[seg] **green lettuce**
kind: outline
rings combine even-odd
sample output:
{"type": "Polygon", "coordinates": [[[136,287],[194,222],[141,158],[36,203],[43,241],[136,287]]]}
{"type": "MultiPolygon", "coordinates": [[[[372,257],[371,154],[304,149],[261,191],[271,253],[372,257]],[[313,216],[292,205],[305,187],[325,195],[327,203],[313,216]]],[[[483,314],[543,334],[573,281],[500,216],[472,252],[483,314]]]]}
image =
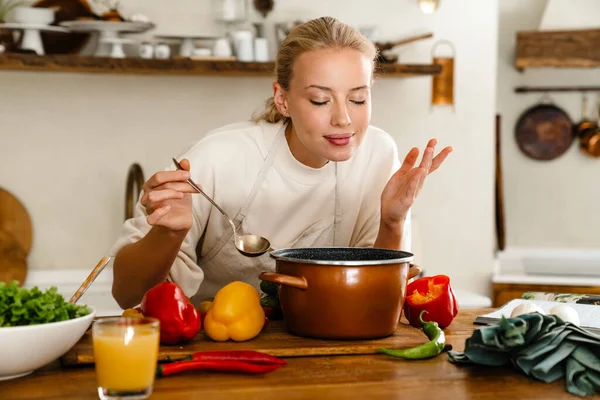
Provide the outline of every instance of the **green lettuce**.
{"type": "Polygon", "coordinates": [[[0,281],[0,327],[19,326],[41,324],[68,320],[87,315],[91,311],[85,306],[80,306],[66,302],[61,294],[59,294],[54,286],[42,292],[37,286],[29,289],[19,287],[18,281],[14,281],[9,284],[0,281]]]}

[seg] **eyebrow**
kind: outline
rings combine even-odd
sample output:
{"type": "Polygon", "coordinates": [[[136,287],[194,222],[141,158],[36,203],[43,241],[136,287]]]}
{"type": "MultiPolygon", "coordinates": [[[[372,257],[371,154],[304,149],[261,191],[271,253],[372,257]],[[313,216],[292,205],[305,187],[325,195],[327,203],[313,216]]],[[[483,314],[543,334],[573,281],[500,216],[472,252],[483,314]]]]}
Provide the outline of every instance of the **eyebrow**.
{"type": "MultiPolygon", "coordinates": [[[[304,89],[315,88],[325,91],[331,92],[334,91],[330,88],[318,85],[309,85],[304,89]]],[[[351,92],[370,88],[366,85],[362,85],[364,86],[361,86],[350,89],[351,92]]]]}

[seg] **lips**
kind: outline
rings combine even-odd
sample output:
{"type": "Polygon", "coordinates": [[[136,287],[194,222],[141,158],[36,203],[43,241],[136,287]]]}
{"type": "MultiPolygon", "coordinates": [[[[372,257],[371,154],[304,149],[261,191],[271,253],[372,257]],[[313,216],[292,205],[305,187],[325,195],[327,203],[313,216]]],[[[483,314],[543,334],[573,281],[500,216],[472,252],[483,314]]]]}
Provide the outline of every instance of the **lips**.
{"type": "Polygon", "coordinates": [[[337,134],[324,136],[324,137],[329,143],[334,145],[337,146],[344,146],[349,144],[354,134],[348,133],[346,134],[337,134]]]}

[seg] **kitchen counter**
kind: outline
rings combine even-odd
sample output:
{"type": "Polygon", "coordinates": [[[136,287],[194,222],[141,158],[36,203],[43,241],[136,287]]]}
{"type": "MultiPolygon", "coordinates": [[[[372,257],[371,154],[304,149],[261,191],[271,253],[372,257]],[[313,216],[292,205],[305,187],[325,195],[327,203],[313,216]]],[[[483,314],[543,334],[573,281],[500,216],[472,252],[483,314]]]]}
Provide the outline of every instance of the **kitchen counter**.
{"type": "MultiPolygon", "coordinates": [[[[430,360],[407,361],[377,354],[365,355],[321,356],[287,358],[288,365],[265,376],[251,376],[215,373],[193,372],[157,379],[151,399],[179,400],[190,399],[235,399],[252,398],[264,400],[273,399],[349,399],[436,398],[468,399],[483,398],[554,399],[573,399],[578,398],[567,393],[562,380],[549,384],[536,381],[523,375],[512,367],[490,367],[455,365],[450,363],[444,353],[430,360]]],[[[55,362],[25,377],[0,383],[0,399],[6,400],[97,399],[94,366],[65,367],[55,362]]],[[[486,313],[491,309],[462,310],[451,326],[445,330],[447,341],[456,350],[463,350],[465,341],[477,326],[472,323],[476,316],[486,313]]],[[[415,329],[403,323],[399,329],[415,329]]]]}

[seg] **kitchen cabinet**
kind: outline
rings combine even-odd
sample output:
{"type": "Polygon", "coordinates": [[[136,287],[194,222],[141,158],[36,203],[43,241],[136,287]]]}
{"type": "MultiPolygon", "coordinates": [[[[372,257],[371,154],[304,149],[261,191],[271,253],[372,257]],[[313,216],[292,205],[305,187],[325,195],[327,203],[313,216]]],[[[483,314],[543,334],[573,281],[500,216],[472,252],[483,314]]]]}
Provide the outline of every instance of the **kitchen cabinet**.
{"type": "MultiPolygon", "coordinates": [[[[129,74],[158,75],[199,75],[257,77],[268,77],[273,76],[274,62],[251,62],[195,60],[185,58],[157,59],[125,58],[121,59],[74,55],[51,55],[41,56],[29,54],[7,53],[0,55],[0,70],[61,72],[80,73],[106,73],[129,74]]],[[[441,66],[432,64],[380,64],[376,72],[381,78],[394,77],[427,76],[438,75],[441,71],[441,66]]]]}
{"type": "Polygon", "coordinates": [[[511,283],[492,283],[492,307],[500,307],[512,299],[519,298],[526,292],[540,292],[563,293],[588,294],[600,294],[600,286],[585,286],[563,285],[537,284],[533,284],[529,283],[525,284],[511,283]]]}

